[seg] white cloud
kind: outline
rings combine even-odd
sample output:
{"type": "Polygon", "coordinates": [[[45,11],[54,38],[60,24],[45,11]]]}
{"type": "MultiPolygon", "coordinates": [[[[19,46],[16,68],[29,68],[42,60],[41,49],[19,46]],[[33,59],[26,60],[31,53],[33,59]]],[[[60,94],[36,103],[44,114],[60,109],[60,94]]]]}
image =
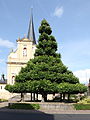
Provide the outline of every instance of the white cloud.
{"type": "Polygon", "coordinates": [[[89,82],[90,74],[90,69],[85,69],[83,70],[79,70],[74,72],[74,75],[79,78],[80,82],[80,83],[87,84],[89,82]]]}
{"type": "Polygon", "coordinates": [[[8,48],[15,48],[15,44],[12,42],[8,40],[4,40],[0,38],[0,46],[2,46],[8,48]]]}
{"type": "Polygon", "coordinates": [[[59,17],[61,17],[62,16],[64,11],[63,6],[59,7],[56,7],[54,12],[53,15],[59,17]]]}

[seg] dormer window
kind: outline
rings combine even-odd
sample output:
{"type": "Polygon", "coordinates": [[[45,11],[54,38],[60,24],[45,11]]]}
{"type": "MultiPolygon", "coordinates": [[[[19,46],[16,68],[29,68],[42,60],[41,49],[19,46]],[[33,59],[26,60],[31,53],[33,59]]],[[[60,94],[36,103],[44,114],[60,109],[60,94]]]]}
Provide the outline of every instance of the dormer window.
{"type": "Polygon", "coordinates": [[[25,46],[23,49],[23,56],[27,56],[27,48],[25,46]]]}

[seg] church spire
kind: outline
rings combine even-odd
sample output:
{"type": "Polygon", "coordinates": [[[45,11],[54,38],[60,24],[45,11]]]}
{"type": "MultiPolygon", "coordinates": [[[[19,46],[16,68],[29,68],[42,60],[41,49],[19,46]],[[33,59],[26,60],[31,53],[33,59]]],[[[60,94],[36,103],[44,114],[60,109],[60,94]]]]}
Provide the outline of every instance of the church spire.
{"type": "Polygon", "coordinates": [[[31,11],[31,16],[29,26],[27,38],[33,42],[33,44],[36,44],[35,36],[34,29],[33,19],[32,8],[31,11]]]}

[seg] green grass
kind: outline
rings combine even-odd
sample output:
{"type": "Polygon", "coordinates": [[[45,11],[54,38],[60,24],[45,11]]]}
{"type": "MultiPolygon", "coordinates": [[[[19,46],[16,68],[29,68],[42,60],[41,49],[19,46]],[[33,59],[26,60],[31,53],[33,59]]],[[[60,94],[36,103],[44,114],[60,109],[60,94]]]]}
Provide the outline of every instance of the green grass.
{"type": "Polygon", "coordinates": [[[78,110],[90,110],[90,104],[73,104],[75,109],[78,110]]]}
{"type": "Polygon", "coordinates": [[[31,110],[32,109],[36,110],[40,109],[40,108],[39,104],[31,104],[19,103],[13,103],[12,105],[8,106],[8,108],[13,109],[23,109],[27,110],[25,109],[31,110]]]}

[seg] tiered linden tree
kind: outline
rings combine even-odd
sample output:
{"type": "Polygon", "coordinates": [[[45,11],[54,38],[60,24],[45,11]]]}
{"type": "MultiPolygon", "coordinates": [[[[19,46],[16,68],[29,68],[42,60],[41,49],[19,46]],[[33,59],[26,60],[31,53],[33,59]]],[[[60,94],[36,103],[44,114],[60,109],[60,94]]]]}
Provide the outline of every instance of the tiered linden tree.
{"type": "Polygon", "coordinates": [[[65,94],[68,94],[68,100],[70,96],[70,94],[84,93],[83,92],[87,91],[87,87],[79,83],[79,79],[73,75],[73,73],[62,63],[61,59],[61,55],[56,52],[57,50],[57,43],[54,37],[54,36],[51,35],[52,31],[48,22],[44,19],[43,21],[42,19],[41,25],[39,28],[39,30],[40,36],[39,36],[37,48],[35,52],[34,59],[30,60],[25,68],[22,68],[18,75],[16,76],[14,85],[7,85],[6,88],[8,91],[17,93],[21,93],[21,97],[23,97],[23,93],[33,93],[40,94],[42,95],[43,101],[47,101],[47,95],[50,94],[60,93],[61,97],[60,99],[62,99],[62,95],[63,95],[63,99],[65,99],[65,94]]]}

